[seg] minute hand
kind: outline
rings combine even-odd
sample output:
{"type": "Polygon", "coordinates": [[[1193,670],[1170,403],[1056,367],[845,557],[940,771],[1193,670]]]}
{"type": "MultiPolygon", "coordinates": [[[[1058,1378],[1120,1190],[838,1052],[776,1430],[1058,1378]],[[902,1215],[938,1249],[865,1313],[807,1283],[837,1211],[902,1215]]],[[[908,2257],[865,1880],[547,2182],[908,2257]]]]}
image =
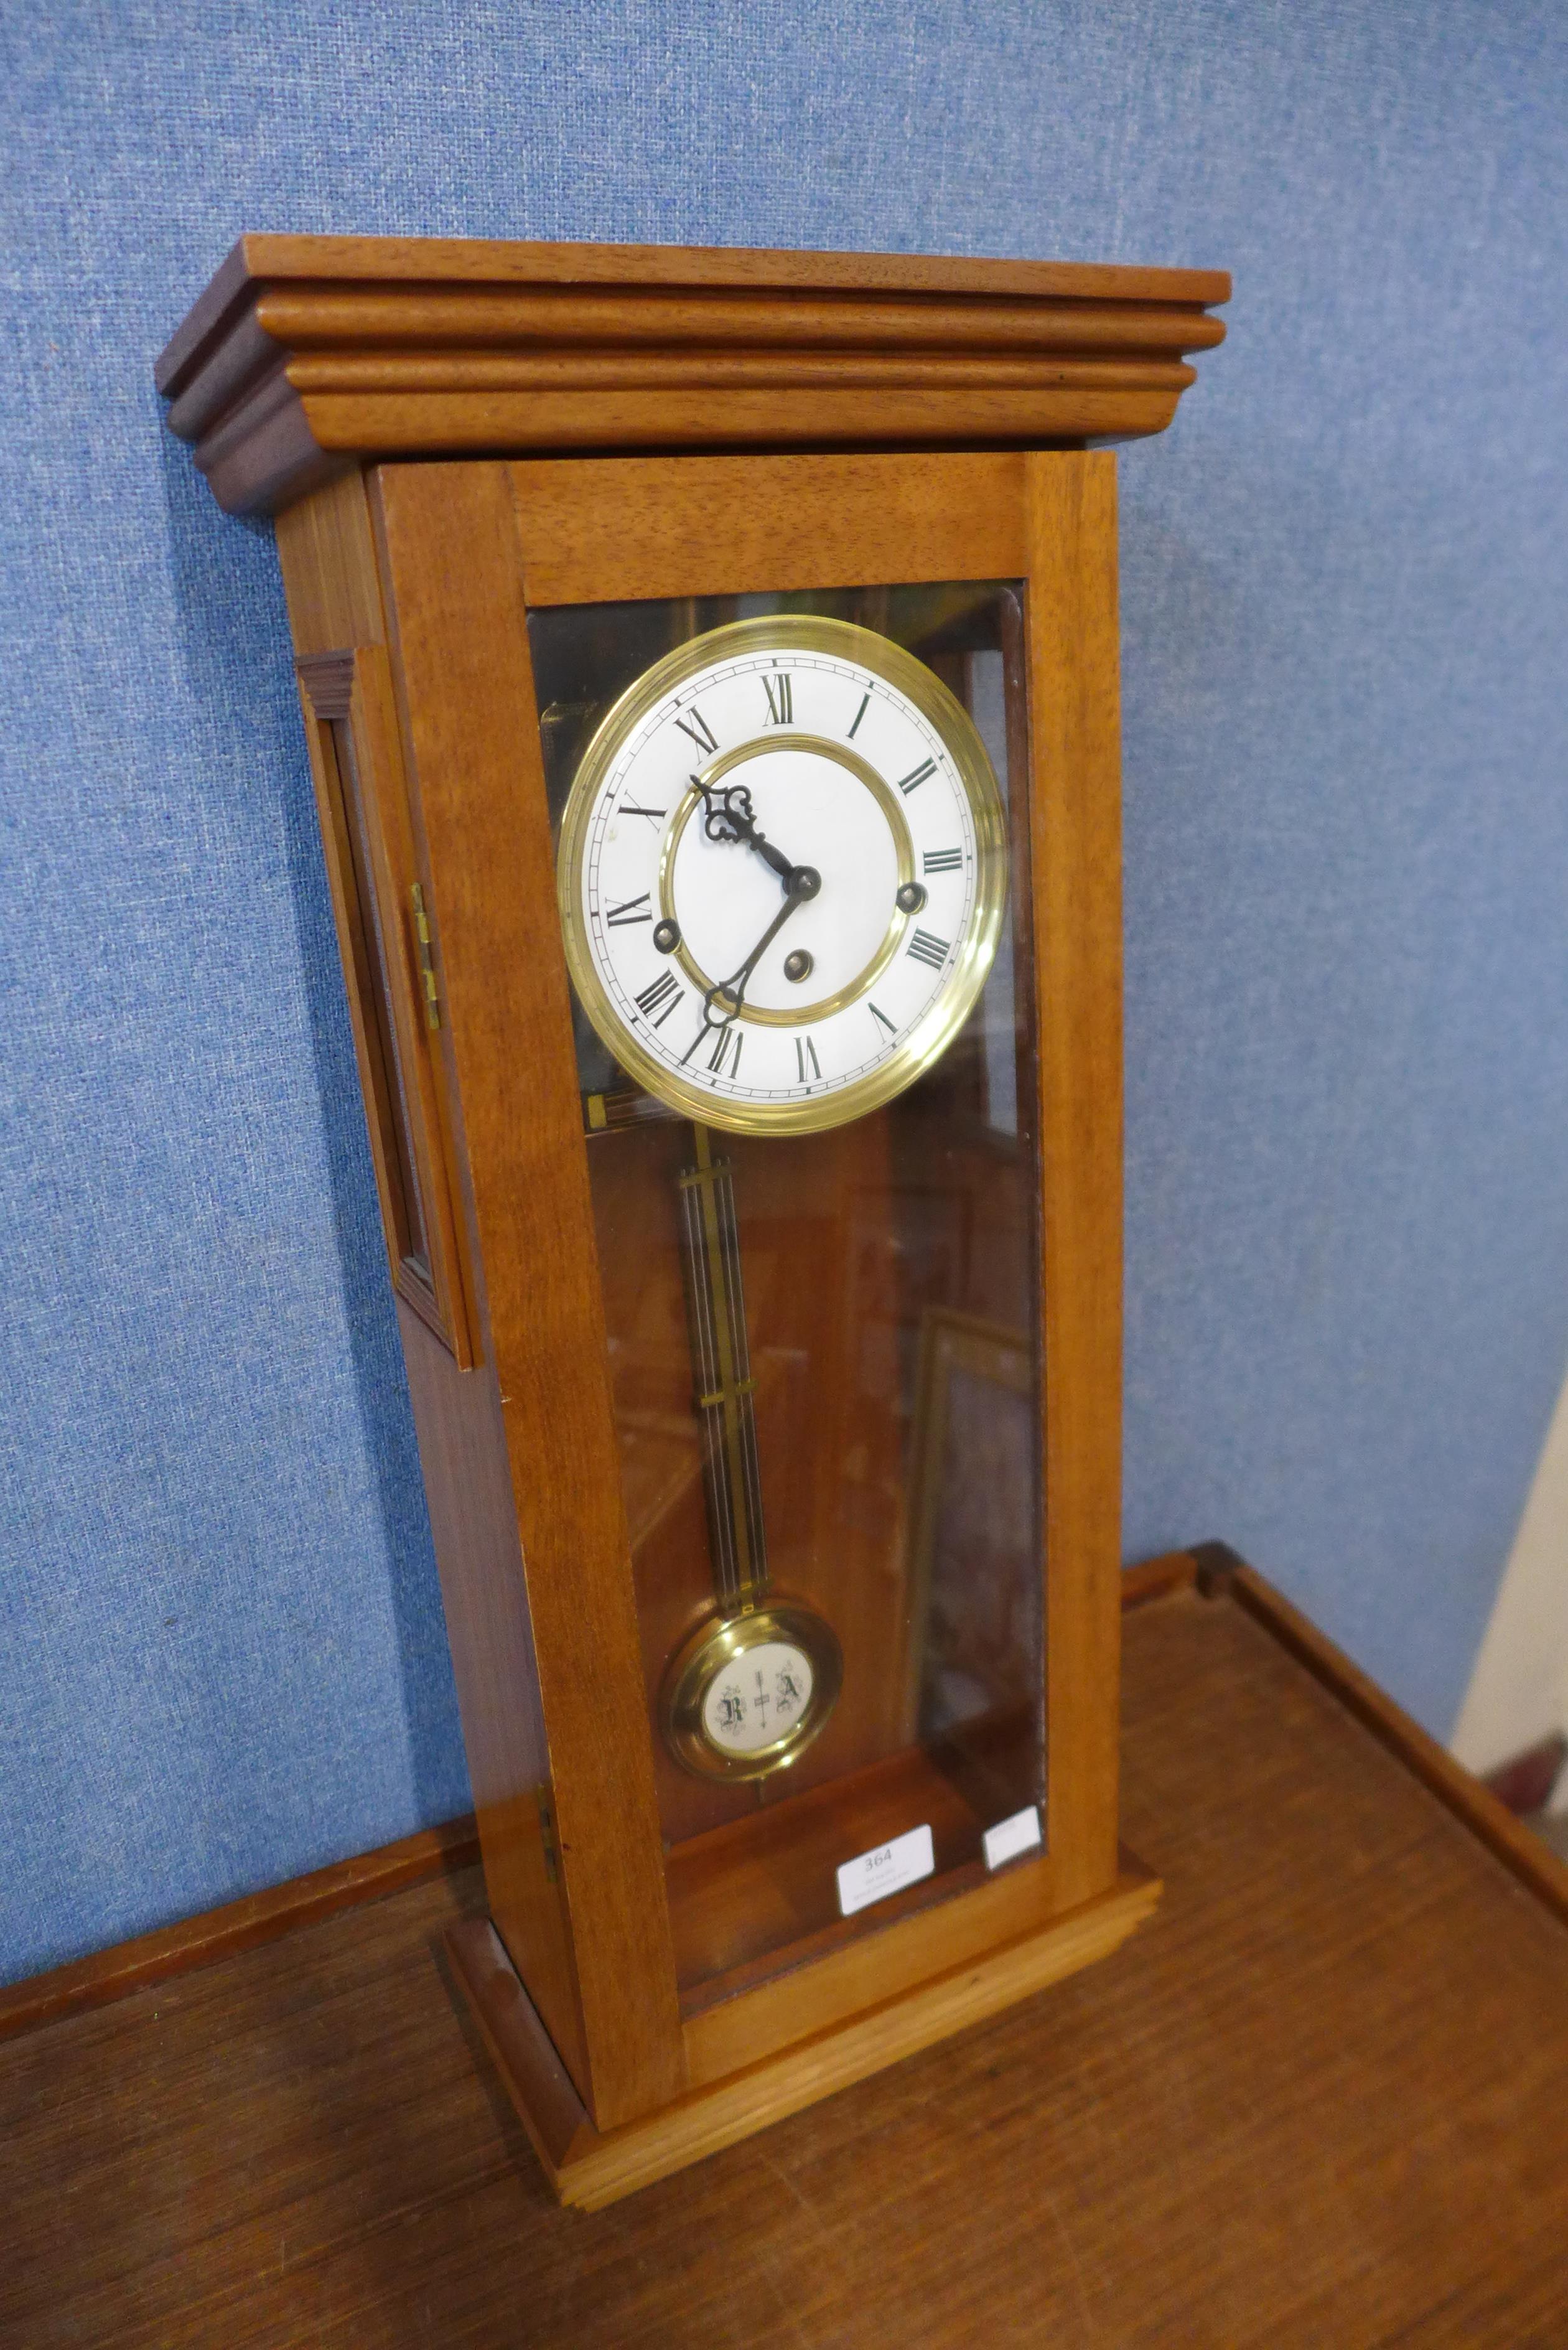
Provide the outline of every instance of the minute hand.
{"type": "Polygon", "coordinates": [[[790,868],[784,902],[748,957],[730,977],[711,986],[703,998],[703,1021],[709,1028],[727,1026],[739,1015],[747,982],[765,950],[798,906],[817,894],[821,887],[820,875],[809,866],[790,868]],[[720,998],[728,998],[730,1008],[714,1016],[714,1003],[720,998]]]}

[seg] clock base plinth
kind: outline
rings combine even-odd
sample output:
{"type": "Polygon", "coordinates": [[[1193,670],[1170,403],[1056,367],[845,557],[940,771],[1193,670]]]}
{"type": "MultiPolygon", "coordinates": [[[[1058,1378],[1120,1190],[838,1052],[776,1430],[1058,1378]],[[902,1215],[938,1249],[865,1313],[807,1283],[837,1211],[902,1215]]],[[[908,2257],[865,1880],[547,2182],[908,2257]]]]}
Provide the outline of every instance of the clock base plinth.
{"type": "Polygon", "coordinates": [[[1160,1881],[1125,1853],[1117,1880],[1107,1892],[1035,1931],[1008,1942],[621,2126],[601,2133],[594,2127],[489,1918],[472,1918],[447,1930],[444,1939],[457,1981],[553,2188],[563,2204],[598,2210],[978,2022],[1114,1951],[1151,1914],[1163,1888],[1160,1881]]]}

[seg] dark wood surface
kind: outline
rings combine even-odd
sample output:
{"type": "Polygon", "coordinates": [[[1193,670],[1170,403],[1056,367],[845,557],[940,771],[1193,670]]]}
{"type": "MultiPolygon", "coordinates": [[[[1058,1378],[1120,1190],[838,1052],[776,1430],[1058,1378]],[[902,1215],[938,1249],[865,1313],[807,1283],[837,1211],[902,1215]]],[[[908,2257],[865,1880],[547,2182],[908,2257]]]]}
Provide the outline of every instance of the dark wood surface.
{"type": "Polygon", "coordinates": [[[1037,446],[1127,438],[1163,431],[1194,373],[1182,354],[1215,346],[1225,329],[1208,311],[1231,293],[1224,273],[934,257],[408,239],[264,236],[242,238],[200,296],[156,363],[172,431],[192,442],[221,503],[232,509],[286,505],[337,466],[370,456],[697,447],[949,446],[992,442],[1037,446]]]}
{"type": "Polygon", "coordinates": [[[1224,1544],[1210,1542],[1192,1554],[1198,1585],[1211,1591],[1223,1587],[1241,1608],[1257,1618],[1307,1671],[1324,1683],[1370,1734],[1393,1749],[1440,1802],[1482,1837],[1499,1861],[1568,1923],[1568,1867],[1510,1809],[1489,1784],[1476,1778],[1397,1706],[1385,1691],[1326,1638],[1308,1618],[1224,1544]]]}
{"type": "Polygon", "coordinates": [[[145,1985],[211,1965],[228,1954],[281,1938],[300,1927],[438,1874],[471,1871],[480,1856],[475,1818],[470,1814],[351,1857],[0,1988],[0,2041],[68,2015],[120,2000],[145,1985]]]}
{"type": "Polygon", "coordinates": [[[1126,1832],[1168,1882],[1158,1915],[1116,1959],[596,2217],[558,2210],[446,1988],[432,1950],[440,1928],[481,1898],[477,1877],[436,1880],[16,2042],[0,2052],[0,2342],[11,2350],[69,2344],[136,2350],[578,2345],[767,2350],[965,2350],[971,2345],[1559,2345],[1568,2340],[1568,1937],[1541,1900],[1505,1873],[1472,1831],[1245,1607],[1177,1590],[1127,1621],[1126,1832]]]}

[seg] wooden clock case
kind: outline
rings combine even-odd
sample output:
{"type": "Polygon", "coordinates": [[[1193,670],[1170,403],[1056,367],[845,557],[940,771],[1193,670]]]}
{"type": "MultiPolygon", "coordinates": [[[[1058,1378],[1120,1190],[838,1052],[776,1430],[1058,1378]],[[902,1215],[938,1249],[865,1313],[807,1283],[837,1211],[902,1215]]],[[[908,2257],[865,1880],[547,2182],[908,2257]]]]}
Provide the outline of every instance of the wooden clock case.
{"type": "Polygon", "coordinates": [[[566,2200],[600,2206],[1112,1950],[1153,1907],[1158,1885],[1116,1846],[1119,1600],[1120,958],[1116,461],[1093,445],[1161,431],[1193,374],[1182,354],[1218,343],[1229,280],[1214,273],[854,255],[261,235],[241,240],[161,356],[157,381],[224,508],[275,513],[306,723],[483,1852],[489,1914],[452,1937],[452,1962],[542,2161],[566,2200]],[[1026,907],[1033,940],[1047,1758],[1046,1848],[1025,1864],[913,1889],[841,1926],[814,1923],[769,1963],[714,1968],[748,1899],[780,1900],[888,1832],[883,1783],[846,1781],[805,1828],[732,1865],[662,1841],[606,1346],[606,1325],[526,626],[530,608],[968,579],[1024,583],[1029,798],[1026,907]]]}

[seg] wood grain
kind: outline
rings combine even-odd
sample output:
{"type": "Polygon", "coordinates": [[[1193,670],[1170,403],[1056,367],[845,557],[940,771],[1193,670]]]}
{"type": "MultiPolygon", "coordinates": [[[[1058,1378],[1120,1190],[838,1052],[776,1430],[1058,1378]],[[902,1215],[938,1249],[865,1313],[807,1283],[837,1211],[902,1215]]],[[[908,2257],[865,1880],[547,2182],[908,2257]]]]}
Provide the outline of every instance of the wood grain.
{"type": "Polygon", "coordinates": [[[351,652],[317,657],[300,675],[302,713],[374,1176],[388,1256],[394,1280],[410,1248],[423,1245],[406,1144],[399,1124],[396,1074],[389,1066],[390,1040],[376,983],[374,934],[369,878],[357,854],[345,769],[350,762],[337,728],[347,720],[354,701],[356,656],[351,652]]]}
{"type": "Polygon", "coordinates": [[[309,655],[301,664],[301,687],[318,723],[306,731],[336,910],[340,908],[339,940],[394,1286],[468,1368],[474,1360],[472,1276],[465,1263],[453,1198],[452,1153],[440,1056],[433,1053],[415,961],[411,891],[419,875],[385,646],[372,643],[342,655],[309,655]]]}
{"type": "Polygon", "coordinates": [[[1113,1959],[589,2219],[560,2209],[431,1954],[441,1930],[483,1903],[479,1879],[440,1877],[0,2050],[0,2339],[20,2350],[690,2350],[694,2342],[769,2350],[963,2350],[984,2344],[1127,2350],[1513,2350],[1568,2341],[1568,2272],[1562,2249],[1568,2139],[1563,1925],[1244,1607],[1181,1596],[1137,1608],[1127,1621],[1126,1805],[1130,1828],[1168,1881],[1159,1917],[1113,1959]]]}
{"type": "MultiPolygon", "coordinates": [[[[400,1325],[493,1915],[538,2010],[587,2095],[590,2079],[554,1849],[546,1830],[549,1775],[524,1573],[494,1368],[465,1375],[459,1357],[435,1340],[403,1288],[399,1295],[400,1325]]],[[[348,716],[366,658],[386,660],[384,611],[365,481],[358,473],[303,499],[278,521],[278,539],[293,634],[308,697],[348,716]]],[[[445,1159],[450,1211],[459,1230],[465,1313],[475,1352],[484,1306],[448,1025],[433,1055],[421,1036],[426,1078],[439,1090],[434,1117],[445,1159]]],[[[367,952],[342,802],[319,742],[311,745],[327,870],[346,972],[367,952]]],[[[383,858],[375,869],[389,897],[417,869],[428,882],[393,711],[379,710],[382,735],[367,743],[369,780],[396,787],[389,822],[400,846],[396,884],[383,858]]],[[[348,995],[363,1072],[370,1048],[358,989],[348,995]]],[[[372,1155],[389,1144],[371,1125],[372,1155]]]]}
{"type": "Polygon", "coordinates": [[[388,467],[377,482],[381,566],[392,622],[421,855],[439,935],[468,1185],[521,1552],[590,2085],[585,2099],[600,2127],[614,2126],[679,2093],[685,2075],[582,1129],[511,484],[504,465],[388,467]]]}
{"type": "MultiPolygon", "coordinates": [[[[986,1879],[979,1864],[971,1865],[964,1889],[955,1894],[950,1878],[945,1898],[923,1905],[907,1895],[883,1905],[870,1932],[821,1937],[822,1948],[802,1955],[809,1961],[688,2015],[684,2031],[692,2085],[711,2082],[1018,1939],[1043,1930],[1059,1917],[1049,1856],[1040,1856],[986,1879]]],[[[1148,1907],[1158,1898],[1158,1885],[1147,1879],[1148,1907]]],[[[1147,1877],[1129,1861],[1129,1875],[1147,1877]]]]}
{"type": "Polygon", "coordinates": [[[275,532],[296,664],[304,665],[330,657],[339,664],[345,650],[387,643],[387,631],[364,476],[357,472],[325,485],[313,495],[300,499],[276,518],[275,532]]]}
{"type": "Polygon", "coordinates": [[[1145,390],[1179,395],[1195,378],[1195,370],[1179,360],[1147,359],[1135,370],[1125,359],[1034,357],[966,351],[956,354],[915,350],[890,356],[836,348],[667,351],[638,344],[629,349],[549,352],[462,349],[371,353],[329,351],[290,360],[287,381],[302,395],[502,392],[548,394],[669,391],[999,391],[1145,390]]]}
{"type": "Polygon", "coordinates": [[[744,593],[758,589],[854,588],[870,581],[1011,579],[1024,569],[1023,458],[1016,453],[698,458],[519,463],[511,469],[521,512],[525,517],[525,594],[531,606],[744,593]]]}
{"type": "Polygon", "coordinates": [[[556,392],[289,394],[287,401],[272,387],[260,409],[236,409],[200,446],[196,461],[225,512],[273,512],[323,477],[365,459],[483,454],[495,451],[616,453],[624,450],[963,448],[987,442],[1050,447],[1108,444],[1162,432],[1174,417],[1178,394],[1138,382],[1124,390],[1044,388],[1029,393],[992,388],[961,392],[873,387],[859,391],[745,390],[685,394],[659,388],[617,393],[574,390],[556,392]]]}
{"type": "MultiPolygon", "coordinates": [[[[530,2134],[564,2202],[594,2211],[738,2141],[1109,1955],[1147,1918],[1160,1888],[1134,1863],[1113,1889],[1044,1929],[991,1946],[964,1962],[682,2097],[654,2114],[608,2134],[574,2129],[557,2158],[563,2077],[554,2071],[541,2103],[556,2126],[531,2125],[530,2134]]],[[[447,1946],[519,2112],[528,2117],[541,2087],[537,2068],[547,2056],[541,2033],[528,2031],[489,1928],[482,1924],[453,1929],[447,1946]]]]}
{"type": "Polygon", "coordinates": [[[340,1861],[0,1989],[0,2041],[115,2001],[285,1935],[363,1902],[377,1900],[431,1876],[470,1869],[479,1856],[477,1825],[471,1814],[340,1861]]]}
{"type": "Polygon", "coordinates": [[[384,657],[384,628],[363,484],[357,476],[300,502],[278,525],[279,554],[295,644],[302,715],[383,1231],[394,1276],[410,1240],[395,1111],[396,1079],[388,1064],[392,1043],[379,1017],[372,973],[374,909],[368,901],[371,882],[357,856],[350,811],[337,730],[352,723],[361,654],[384,657]]]}
{"type": "Polygon", "coordinates": [[[158,361],[158,389],[167,393],[197,348],[257,282],[301,282],[305,285],[438,286],[446,279],[460,286],[610,286],[619,292],[676,286],[866,294],[951,294],[1046,301],[1230,302],[1230,279],[1223,270],[1153,270],[1078,261],[981,261],[941,254],[826,254],[732,244],[556,244],[485,237],[285,237],[249,235],[238,239],[158,361]]]}
{"type": "Polygon", "coordinates": [[[156,371],[173,432],[191,441],[220,501],[232,510],[285,505],[335,467],[378,456],[651,448],[1044,445],[1122,439],[1163,431],[1194,373],[1181,354],[1214,346],[1225,331],[1206,307],[1230,295],[1221,274],[837,255],[484,244],[440,240],[243,239],[164,351],[156,371]]]}
{"type": "Polygon", "coordinates": [[[1221,1593],[1266,1627],[1276,1641],[1306,1671],[1332,1691],[1339,1703],[1377,1741],[1387,1747],[1531,1893],[1568,1923],[1568,1865],[1516,1817],[1484,1782],[1471,1774],[1278,1590],[1223,1544],[1200,1544],[1191,1555],[1199,1587],[1211,1596],[1221,1593]]]}
{"type": "Polygon", "coordinates": [[[1033,790],[1031,840],[1042,1199],[1042,1348],[1047,1620],[1048,1838],[1066,1902],[1089,1898],[1113,1880],[1117,1853],[1116,1697],[1119,1630],[1122,1139],[1119,694],[1115,467],[1108,456],[1065,454],[1028,459],[1029,588],[1027,648],[1033,790]]]}
{"type": "Polygon", "coordinates": [[[815,298],[797,292],[786,302],[751,294],[582,293],[579,289],[410,286],[389,293],[365,286],[313,286],[297,293],[271,284],[232,323],[201,365],[182,370],[168,416],[179,437],[200,440],[242,400],[284,374],[293,389],[451,385],[486,375],[492,383],[691,382],[729,369],[728,380],[790,380],[792,369],[881,370],[887,380],[918,380],[934,368],[969,369],[968,380],[1006,382],[1005,359],[1026,355],[1015,383],[1041,381],[1038,358],[1048,354],[1082,381],[1120,380],[1121,353],[1132,351],[1151,381],[1179,391],[1191,378],[1179,355],[1221,341],[1223,326],[1189,305],[981,300],[815,298]]]}
{"type": "Polygon", "coordinates": [[[492,1915],[560,2056],[586,2096],[592,2096],[592,2073],[557,1856],[550,1771],[527,1585],[512,1491],[511,1467],[495,1374],[489,1365],[466,1376],[400,1298],[399,1319],[492,1915]]]}
{"type": "Polygon", "coordinates": [[[167,397],[187,378],[206,343],[245,307],[250,289],[263,284],[352,288],[360,285],[413,286],[434,292],[447,280],[460,287],[611,287],[619,295],[662,287],[931,296],[1204,306],[1228,301],[1231,284],[1225,272],[899,255],[456,239],[250,234],[238,240],[159,358],[154,380],[167,397]]]}

